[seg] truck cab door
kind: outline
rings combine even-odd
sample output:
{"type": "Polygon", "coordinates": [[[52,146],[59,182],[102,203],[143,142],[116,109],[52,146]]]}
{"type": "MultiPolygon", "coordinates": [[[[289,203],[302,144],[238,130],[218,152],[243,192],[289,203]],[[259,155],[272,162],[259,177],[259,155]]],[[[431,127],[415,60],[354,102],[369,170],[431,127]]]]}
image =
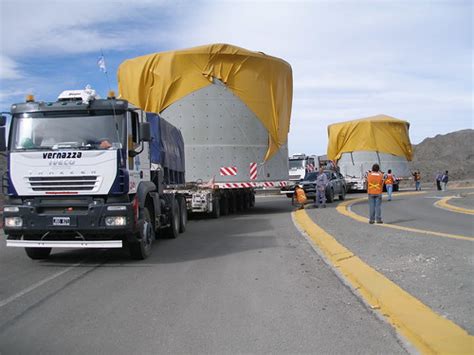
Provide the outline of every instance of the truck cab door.
{"type": "Polygon", "coordinates": [[[144,112],[140,110],[132,110],[127,113],[127,145],[129,181],[130,181],[129,192],[134,194],[137,190],[138,186],[141,181],[150,181],[150,167],[149,146],[149,142],[142,142],[140,135],[140,123],[145,121],[146,117],[144,112]]]}

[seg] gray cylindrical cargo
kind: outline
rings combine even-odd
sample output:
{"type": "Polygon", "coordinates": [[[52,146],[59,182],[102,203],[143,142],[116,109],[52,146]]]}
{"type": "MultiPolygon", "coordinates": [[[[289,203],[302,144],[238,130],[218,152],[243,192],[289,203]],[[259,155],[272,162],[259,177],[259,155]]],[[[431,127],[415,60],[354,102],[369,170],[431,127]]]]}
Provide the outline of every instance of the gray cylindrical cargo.
{"type": "Polygon", "coordinates": [[[185,143],[186,169],[186,182],[192,182],[200,180],[205,181],[215,178],[216,183],[283,181],[288,180],[288,149],[286,144],[265,163],[264,158],[268,149],[268,132],[253,112],[220,81],[214,80],[213,84],[189,94],[166,108],[160,115],[181,130],[185,143]],[[250,171],[252,163],[258,163],[257,177],[252,180],[250,171]]]}
{"type": "Polygon", "coordinates": [[[364,178],[365,173],[370,170],[375,163],[379,164],[381,171],[387,172],[390,168],[396,177],[410,177],[411,175],[409,168],[407,158],[385,153],[370,151],[356,151],[351,153],[343,153],[337,164],[339,167],[342,174],[347,177],[351,177],[364,178]]]}

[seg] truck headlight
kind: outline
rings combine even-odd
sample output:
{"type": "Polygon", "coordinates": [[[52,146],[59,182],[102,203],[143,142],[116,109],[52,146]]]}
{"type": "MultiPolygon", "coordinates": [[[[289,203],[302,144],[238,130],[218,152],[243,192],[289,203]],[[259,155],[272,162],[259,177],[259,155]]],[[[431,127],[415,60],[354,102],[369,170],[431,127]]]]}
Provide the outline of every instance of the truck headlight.
{"type": "Polygon", "coordinates": [[[106,226],[125,226],[127,222],[125,216],[110,216],[105,218],[105,222],[106,226]]]}
{"type": "Polygon", "coordinates": [[[22,227],[23,223],[23,221],[21,217],[5,217],[5,226],[8,227],[22,227]]]}
{"type": "Polygon", "coordinates": [[[5,206],[4,208],[4,212],[19,212],[19,207],[15,206],[5,206]]]}

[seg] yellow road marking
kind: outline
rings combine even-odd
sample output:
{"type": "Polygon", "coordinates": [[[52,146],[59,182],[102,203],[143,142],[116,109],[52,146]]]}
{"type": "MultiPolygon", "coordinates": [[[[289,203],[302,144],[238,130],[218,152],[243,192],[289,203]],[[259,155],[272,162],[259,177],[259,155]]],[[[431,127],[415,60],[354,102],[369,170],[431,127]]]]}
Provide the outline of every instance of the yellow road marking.
{"type": "Polygon", "coordinates": [[[304,210],[293,212],[294,219],[300,228],[306,232],[311,243],[323,253],[329,264],[338,269],[345,279],[362,297],[367,304],[373,309],[378,309],[388,322],[416,347],[421,353],[472,354],[474,350],[474,337],[453,322],[442,317],[380,273],[375,270],[338,242],[334,238],[315,223],[311,219],[304,210]]]}
{"type": "MultiPolygon", "coordinates": [[[[460,240],[474,241],[474,238],[472,237],[461,235],[447,233],[432,231],[409,227],[402,226],[391,224],[383,223],[385,224],[375,224],[374,226],[386,228],[390,228],[400,230],[418,233],[440,237],[455,239],[460,240]]],[[[345,201],[339,204],[336,209],[340,214],[344,215],[360,222],[367,223],[368,219],[357,214],[349,209],[350,206],[358,202],[367,201],[367,197],[363,197],[345,201]]],[[[405,192],[407,193],[397,194],[399,196],[422,194],[426,192],[405,192]]]]}
{"type": "MultiPolygon", "coordinates": [[[[465,208],[452,205],[447,202],[456,196],[447,196],[438,201],[434,203],[434,205],[440,208],[448,210],[454,212],[472,215],[474,215],[474,210],[472,209],[465,208]]],[[[469,195],[471,194],[473,193],[469,193],[469,195]]]]}

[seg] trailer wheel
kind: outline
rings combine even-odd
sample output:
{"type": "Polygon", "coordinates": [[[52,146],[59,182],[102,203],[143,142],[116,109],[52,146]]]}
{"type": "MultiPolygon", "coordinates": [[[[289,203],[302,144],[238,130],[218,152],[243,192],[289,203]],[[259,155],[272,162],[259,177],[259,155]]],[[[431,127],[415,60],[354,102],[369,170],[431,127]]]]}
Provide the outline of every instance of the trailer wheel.
{"type": "Polygon", "coordinates": [[[221,215],[228,215],[229,213],[229,201],[227,197],[226,196],[222,196],[220,200],[220,209],[221,215]]]}
{"type": "Polygon", "coordinates": [[[179,199],[180,215],[179,232],[181,233],[185,232],[188,219],[187,208],[186,203],[186,199],[182,197],[179,199]]]}
{"type": "Polygon", "coordinates": [[[252,209],[255,205],[255,194],[256,193],[252,192],[249,194],[250,200],[250,206],[252,209]]]}
{"type": "Polygon", "coordinates": [[[178,201],[174,198],[172,200],[172,204],[169,217],[170,219],[170,226],[166,227],[164,231],[166,236],[171,239],[174,239],[178,237],[180,224],[180,210],[178,201]]]}
{"type": "Polygon", "coordinates": [[[220,217],[220,203],[218,199],[214,199],[212,203],[212,207],[213,209],[211,214],[212,218],[214,218],[216,219],[220,217]]]}
{"type": "Polygon", "coordinates": [[[237,198],[235,193],[233,191],[229,197],[229,213],[233,213],[237,212],[237,198]]]}
{"type": "Polygon", "coordinates": [[[36,260],[47,259],[49,256],[51,252],[52,248],[25,248],[25,251],[28,256],[29,257],[34,260],[36,260]]]}
{"type": "Polygon", "coordinates": [[[144,207],[140,212],[140,217],[139,240],[135,242],[131,242],[129,245],[129,251],[132,258],[138,260],[143,260],[147,258],[151,253],[152,245],[155,235],[154,229],[150,213],[147,207],[144,207]]]}
{"type": "Polygon", "coordinates": [[[244,193],[243,196],[243,204],[244,210],[248,210],[250,207],[250,194],[248,193],[244,193]]]}

